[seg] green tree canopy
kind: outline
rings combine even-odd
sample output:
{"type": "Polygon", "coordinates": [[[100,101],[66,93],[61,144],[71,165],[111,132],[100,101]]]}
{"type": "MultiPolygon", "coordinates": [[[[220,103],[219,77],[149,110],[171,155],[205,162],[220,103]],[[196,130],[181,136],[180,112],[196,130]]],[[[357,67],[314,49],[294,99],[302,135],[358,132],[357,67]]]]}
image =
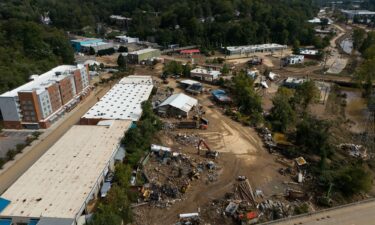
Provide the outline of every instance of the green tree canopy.
{"type": "Polygon", "coordinates": [[[296,114],[290,102],[293,95],[293,92],[289,89],[282,87],[281,86],[275,96],[272,100],[273,104],[273,106],[270,113],[270,119],[272,126],[273,130],[280,131],[284,132],[295,122],[296,118],[296,114]]]}

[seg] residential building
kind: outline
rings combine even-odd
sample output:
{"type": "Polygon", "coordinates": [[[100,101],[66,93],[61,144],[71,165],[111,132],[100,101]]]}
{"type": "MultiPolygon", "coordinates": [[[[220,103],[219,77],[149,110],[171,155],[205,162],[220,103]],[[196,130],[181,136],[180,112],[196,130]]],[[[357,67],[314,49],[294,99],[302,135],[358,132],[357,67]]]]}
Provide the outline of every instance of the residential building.
{"type": "Polygon", "coordinates": [[[123,36],[117,36],[115,37],[118,42],[126,44],[135,43],[139,43],[139,38],[135,38],[126,36],[125,35],[123,36]]]}
{"type": "Polygon", "coordinates": [[[192,78],[196,78],[200,80],[209,82],[213,82],[219,79],[221,72],[219,71],[208,69],[198,68],[194,68],[196,69],[191,70],[191,75],[190,75],[192,78]]]}
{"type": "Polygon", "coordinates": [[[67,65],[63,65],[55,68],[39,76],[34,74],[31,81],[15,89],[0,95],[0,115],[4,128],[13,129],[32,128],[36,129],[49,127],[63,112],[77,102],[89,92],[89,75],[88,66],[79,65],[75,66],[67,65]]]}
{"type": "Polygon", "coordinates": [[[300,86],[302,84],[308,80],[300,78],[289,77],[284,81],[283,86],[290,88],[296,88],[300,86]]]}
{"type": "Polygon", "coordinates": [[[304,62],[304,55],[290,55],[282,59],[283,64],[284,66],[291,65],[299,64],[304,62]]]}
{"type": "Polygon", "coordinates": [[[92,125],[96,124],[100,121],[105,120],[127,120],[136,121],[140,118],[142,113],[142,109],[141,104],[148,99],[151,93],[153,88],[153,84],[151,76],[145,76],[134,75],[123,78],[118,84],[115,85],[81,118],[81,124],[85,124],[92,125]]]}
{"type": "Polygon", "coordinates": [[[22,175],[1,195],[0,202],[0,224],[4,225],[21,224],[46,225],[80,225],[87,224],[87,219],[99,194],[99,192],[109,171],[114,171],[114,165],[116,156],[121,149],[120,145],[123,135],[130,127],[132,122],[124,120],[114,120],[104,124],[100,124],[96,126],[89,126],[75,125],[69,130],[51,147],[22,175]]]}
{"type": "Polygon", "coordinates": [[[299,54],[305,56],[303,57],[308,58],[315,59],[319,57],[319,50],[313,49],[300,49],[300,50],[299,54]]]}
{"type": "Polygon", "coordinates": [[[193,108],[194,107],[198,105],[198,100],[182,93],[178,93],[180,94],[175,94],[169,97],[163,102],[159,105],[157,106],[157,110],[160,115],[167,116],[173,116],[177,117],[180,116],[184,117],[188,117],[189,113],[193,108]]]}
{"type": "Polygon", "coordinates": [[[148,48],[144,49],[128,53],[127,58],[128,62],[134,64],[139,64],[146,61],[152,60],[160,56],[161,54],[160,50],[158,49],[151,48],[148,48]]]}
{"type": "Polygon", "coordinates": [[[287,45],[283,45],[272,43],[270,44],[251,45],[245,46],[231,46],[224,48],[224,51],[229,55],[236,55],[249,54],[257,52],[270,52],[277,51],[285,49],[287,49],[287,45]]]}

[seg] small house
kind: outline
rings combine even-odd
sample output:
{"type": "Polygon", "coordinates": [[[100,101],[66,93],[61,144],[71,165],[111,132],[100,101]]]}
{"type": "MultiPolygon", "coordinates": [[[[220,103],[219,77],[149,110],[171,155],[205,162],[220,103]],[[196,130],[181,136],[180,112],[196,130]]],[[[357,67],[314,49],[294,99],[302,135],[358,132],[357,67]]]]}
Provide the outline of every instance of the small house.
{"type": "Polygon", "coordinates": [[[284,66],[291,65],[300,64],[304,62],[304,56],[302,55],[290,55],[282,59],[283,63],[284,66]]]}
{"type": "Polygon", "coordinates": [[[198,68],[194,68],[196,69],[191,70],[191,76],[192,78],[196,78],[200,80],[209,82],[213,82],[219,79],[221,72],[219,71],[208,69],[198,68]]]}

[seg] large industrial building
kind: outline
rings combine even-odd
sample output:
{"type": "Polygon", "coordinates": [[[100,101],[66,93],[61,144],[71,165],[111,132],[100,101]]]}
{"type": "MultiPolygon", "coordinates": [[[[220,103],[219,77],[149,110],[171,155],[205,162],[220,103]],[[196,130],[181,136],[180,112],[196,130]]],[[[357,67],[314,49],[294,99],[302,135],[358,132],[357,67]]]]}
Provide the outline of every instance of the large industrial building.
{"type": "Polygon", "coordinates": [[[127,59],[129,63],[136,64],[138,64],[146,61],[151,60],[160,56],[161,54],[160,50],[159,49],[147,48],[145,49],[140,50],[132,52],[131,52],[127,55],[127,59]]]}
{"type": "Polygon", "coordinates": [[[90,50],[90,48],[94,49],[95,52],[98,52],[100,50],[102,50],[112,48],[114,47],[113,43],[108,42],[101,40],[103,39],[89,38],[83,38],[81,39],[71,40],[72,47],[74,48],[76,52],[87,52],[87,54],[90,50]]]}
{"type": "Polygon", "coordinates": [[[4,128],[15,129],[31,128],[35,129],[48,127],[61,116],[64,111],[68,110],[80,101],[89,91],[89,72],[87,66],[79,65],[75,66],[69,65],[63,65],[55,68],[41,75],[33,75],[31,81],[15,89],[0,95],[0,120],[3,124],[4,128]]]}
{"type": "Polygon", "coordinates": [[[114,164],[115,158],[120,150],[120,143],[124,133],[128,130],[131,125],[132,121],[126,120],[114,120],[110,121],[104,121],[95,126],[75,125],[66,133],[37,161],[10,187],[1,195],[0,202],[0,225],[20,224],[27,225],[31,224],[36,225],[80,225],[85,224],[96,198],[108,172],[114,170],[114,164]]]}
{"type": "Polygon", "coordinates": [[[97,123],[102,120],[109,120],[118,119],[136,121],[141,117],[142,111],[141,104],[148,99],[151,93],[153,88],[153,84],[151,76],[141,76],[133,75],[124,78],[102,97],[81,119],[81,124],[93,125],[97,123]]]}
{"type": "Polygon", "coordinates": [[[270,44],[251,45],[245,46],[231,46],[224,48],[226,54],[230,55],[234,55],[249,54],[259,52],[270,52],[277,51],[285,49],[287,49],[287,45],[283,45],[272,43],[270,44]]]}
{"type": "Polygon", "coordinates": [[[364,10],[341,10],[342,13],[349,19],[353,19],[354,17],[365,18],[375,17],[375,13],[374,11],[364,10]]]}

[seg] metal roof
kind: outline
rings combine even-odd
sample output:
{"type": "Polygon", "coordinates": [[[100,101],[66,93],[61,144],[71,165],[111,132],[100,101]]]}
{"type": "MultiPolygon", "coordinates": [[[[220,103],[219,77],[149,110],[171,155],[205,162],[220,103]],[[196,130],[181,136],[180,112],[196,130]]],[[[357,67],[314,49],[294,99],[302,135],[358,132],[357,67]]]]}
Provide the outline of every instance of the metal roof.
{"type": "Polygon", "coordinates": [[[169,105],[173,107],[177,108],[185,112],[189,112],[192,108],[198,104],[198,100],[182,93],[178,93],[180,94],[175,94],[166,99],[163,103],[161,103],[158,107],[169,105]]]}
{"type": "Polygon", "coordinates": [[[141,103],[148,100],[153,88],[152,80],[150,76],[131,76],[124,78],[102,97],[83,117],[87,119],[116,119],[137,121],[141,116],[142,112],[141,103]]]}

